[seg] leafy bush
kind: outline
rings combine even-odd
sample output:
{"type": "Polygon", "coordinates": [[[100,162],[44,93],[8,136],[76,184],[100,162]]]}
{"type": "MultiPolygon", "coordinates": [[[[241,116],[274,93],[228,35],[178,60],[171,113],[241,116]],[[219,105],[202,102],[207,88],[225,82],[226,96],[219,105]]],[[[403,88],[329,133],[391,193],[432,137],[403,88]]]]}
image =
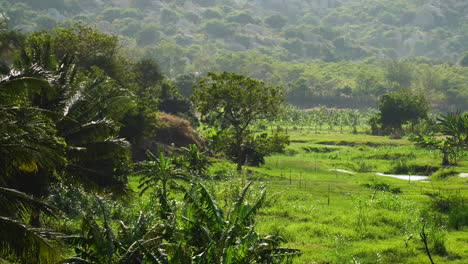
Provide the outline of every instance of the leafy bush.
{"type": "Polygon", "coordinates": [[[210,9],[206,9],[202,14],[205,19],[221,19],[223,16],[219,10],[212,8],[208,8],[210,9]]]}
{"type": "Polygon", "coordinates": [[[270,27],[279,29],[285,26],[287,22],[287,19],[279,14],[275,14],[265,18],[264,23],[270,26],[270,27]]]}
{"type": "Polygon", "coordinates": [[[432,178],[439,179],[443,179],[448,177],[457,175],[458,173],[453,167],[449,167],[447,168],[443,168],[438,170],[432,174],[431,175],[432,178]]]}
{"type": "Polygon", "coordinates": [[[40,29],[45,29],[47,30],[51,29],[57,25],[57,21],[52,17],[45,15],[41,15],[37,17],[35,21],[36,21],[37,27],[40,29]]]}
{"type": "Polygon", "coordinates": [[[145,26],[138,32],[136,36],[137,42],[139,46],[144,46],[154,44],[158,41],[160,37],[159,28],[156,24],[150,24],[145,26]]]}
{"type": "Polygon", "coordinates": [[[370,183],[364,184],[361,186],[368,188],[379,191],[387,192],[391,192],[393,194],[398,194],[402,193],[401,189],[398,187],[393,187],[383,182],[374,182],[370,183]]]}
{"type": "Polygon", "coordinates": [[[230,22],[233,22],[241,24],[247,24],[251,23],[253,24],[257,22],[255,20],[249,13],[245,12],[236,12],[238,13],[231,14],[228,16],[227,16],[226,20],[230,22]]]}
{"type": "Polygon", "coordinates": [[[441,195],[432,195],[431,198],[431,210],[444,214],[448,216],[447,223],[448,227],[457,230],[461,230],[463,227],[468,226],[468,207],[463,200],[463,197],[456,195],[445,196],[441,195]]]}
{"type": "Polygon", "coordinates": [[[187,20],[195,24],[198,24],[202,21],[201,20],[200,16],[195,13],[191,11],[189,11],[185,13],[184,16],[187,20]]]}
{"type": "Polygon", "coordinates": [[[130,37],[134,37],[141,29],[141,25],[139,21],[133,18],[125,18],[123,19],[118,19],[113,21],[114,25],[115,24],[119,31],[122,35],[130,37]]]}
{"type": "Polygon", "coordinates": [[[353,170],[359,172],[371,172],[375,167],[374,165],[366,160],[358,160],[354,163],[351,163],[347,165],[353,170]]]}
{"type": "MultiPolygon", "coordinates": [[[[252,166],[257,166],[261,165],[265,163],[264,157],[269,155],[272,153],[284,153],[287,145],[289,145],[289,136],[285,134],[282,130],[277,130],[269,138],[267,132],[250,138],[245,141],[243,145],[244,163],[248,164],[252,166]]],[[[234,161],[236,158],[235,151],[235,147],[233,144],[231,147],[231,155],[234,161]]]]}
{"type": "Polygon", "coordinates": [[[162,24],[172,24],[177,23],[178,19],[178,17],[177,13],[172,10],[168,8],[163,8],[161,12],[161,15],[160,20],[162,24]]]}
{"type": "Polygon", "coordinates": [[[136,18],[139,16],[139,12],[135,9],[112,8],[111,8],[108,8],[104,10],[101,14],[104,20],[111,22],[115,20],[115,19],[130,18],[136,18]]]}
{"type": "Polygon", "coordinates": [[[204,27],[207,33],[217,38],[222,38],[227,37],[233,33],[233,29],[229,25],[225,23],[221,20],[209,20],[205,25],[204,27]]]}
{"type": "Polygon", "coordinates": [[[187,147],[182,147],[182,153],[181,160],[184,164],[184,166],[189,173],[193,175],[202,177],[206,176],[207,169],[211,164],[205,152],[201,152],[199,148],[195,144],[191,144],[187,147]]]}

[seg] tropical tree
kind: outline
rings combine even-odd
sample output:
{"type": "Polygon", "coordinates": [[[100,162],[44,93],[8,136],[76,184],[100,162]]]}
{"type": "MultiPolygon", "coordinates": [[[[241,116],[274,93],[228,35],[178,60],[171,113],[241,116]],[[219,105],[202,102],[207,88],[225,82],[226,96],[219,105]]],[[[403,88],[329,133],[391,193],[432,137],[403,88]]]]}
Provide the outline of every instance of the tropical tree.
{"type": "Polygon", "coordinates": [[[428,102],[424,95],[420,94],[416,94],[406,89],[383,95],[379,100],[379,108],[380,114],[379,121],[384,129],[389,129],[393,131],[400,131],[403,124],[409,121],[413,124],[417,122],[418,119],[423,119],[427,117],[428,107],[428,102]]]}
{"type": "Polygon", "coordinates": [[[468,148],[468,113],[450,112],[444,115],[437,119],[441,128],[441,132],[449,136],[459,150],[463,148],[468,148]]]}
{"type": "Polygon", "coordinates": [[[413,139],[417,145],[422,147],[440,150],[442,154],[442,165],[445,166],[457,163],[458,158],[462,152],[468,150],[468,113],[449,113],[437,119],[439,125],[442,133],[445,135],[445,138],[436,138],[428,136],[420,135],[413,139]]]}
{"type": "Polygon", "coordinates": [[[177,180],[188,181],[190,180],[184,170],[176,166],[174,158],[165,156],[163,152],[159,152],[159,158],[149,151],[147,153],[148,161],[139,162],[136,172],[141,176],[138,188],[141,189],[140,194],[144,193],[148,190],[154,188],[154,192],[160,204],[159,215],[166,220],[173,214],[173,209],[170,204],[169,195],[170,190],[174,189],[179,190],[185,190],[183,186],[178,183],[177,180]]]}
{"type": "Polygon", "coordinates": [[[61,246],[57,239],[57,234],[48,230],[42,228],[32,227],[24,223],[22,220],[29,216],[34,211],[39,211],[51,217],[57,214],[56,210],[45,203],[22,192],[12,189],[0,187],[0,230],[0,256],[4,259],[14,261],[19,261],[22,263],[57,263],[61,258],[61,246]]]}
{"type": "Polygon", "coordinates": [[[255,80],[240,74],[224,72],[218,74],[210,72],[207,77],[199,81],[196,86],[196,89],[192,95],[191,99],[195,106],[197,111],[200,112],[204,121],[210,124],[218,126],[223,129],[232,128],[234,132],[233,137],[236,145],[237,153],[237,170],[242,170],[243,153],[242,144],[245,138],[249,133],[249,128],[255,120],[264,119],[271,119],[278,115],[283,98],[283,90],[279,87],[272,87],[267,85],[263,82],[255,80]]]}
{"type": "MultiPolygon", "coordinates": [[[[18,69],[12,70],[0,80],[1,107],[1,113],[6,144],[2,149],[6,156],[2,155],[2,159],[8,159],[2,169],[9,170],[13,176],[5,182],[6,186],[25,192],[39,199],[47,198],[49,189],[54,182],[77,183],[98,189],[107,188],[121,191],[126,189],[123,166],[129,155],[127,142],[116,137],[119,128],[114,120],[122,115],[118,107],[125,108],[130,100],[125,91],[113,85],[111,81],[101,78],[90,80],[83,75],[76,79],[77,73],[71,56],[67,56],[58,64],[54,61],[49,44],[39,45],[32,41],[31,48],[21,51],[21,58],[15,63],[18,69]],[[11,166],[20,168],[12,171],[11,166]]],[[[40,211],[32,210],[29,224],[39,227],[40,211]]]]}
{"type": "MultiPolygon", "coordinates": [[[[63,156],[65,145],[63,140],[57,136],[52,120],[44,115],[41,110],[30,106],[24,98],[26,94],[38,93],[41,87],[45,89],[51,88],[47,81],[36,77],[28,76],[28,71],[13,71],[0,79],[0,202],[0,256],[5,259],[30,263],[48,263],[58,261],[61,255],[53,233],[40,228],[37,216],[41,214],[52,216],[56,215],[56,211],[39,199],[9,187],[18,185],[18,175],[33,175],[31,184],[40,184],[44,178],[42,176],[65,164],[63,156]],[[23,223],[29,216],[31,225],[23,223]]],[[[36,69],[30,69],[29,73],[40,70],[36,69]]]]}
{"type": "Polygon", "coordinates": [[[184,221],[183,232],[192,251],[193,258],[195,263],[217,263],[221,264],[246,263],[289,263],[293,257],[299,254],[298,250],[279,247],[280,243],[285,242],[283,238],[276,236],[262,236],[254,230],[255,217],[265,199],[265,191],[263,188],[257,200],[251,203],[247,203],[247,193],[252,184],[250,181],[241,191],[231,210],[225,214],[202,184],[198,183],[193,183],[191,189],[186,193],[185,200],[185,205],[182,212],[184,221]]]}

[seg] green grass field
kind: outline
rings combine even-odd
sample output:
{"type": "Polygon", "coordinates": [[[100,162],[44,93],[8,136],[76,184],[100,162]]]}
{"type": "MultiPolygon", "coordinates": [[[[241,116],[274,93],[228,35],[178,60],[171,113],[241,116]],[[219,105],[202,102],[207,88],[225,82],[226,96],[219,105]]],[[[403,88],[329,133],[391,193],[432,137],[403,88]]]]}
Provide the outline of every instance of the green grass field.
{"type": "MultiPolygon", "coordinates": [[[[378,172],[419,175],[428,175],[440,168],[441,158],[438,152],[416,148],[408,140],[357,134],[345,134],[335,133],[319,134],[290,131],[291,144],[285,154],[278,154],[267,157],[265,166],[259,167],[244,167],[247,172],[244,176],[233,176],[229,181],[214,181],[207,183],[217,194],[218,201],[228,200],[227,196],[237,191],[241,185],[249,180],[259,181],[256,186],[267,185],[268,198],[258,218],[257,229],[263,233],[282,235],[288,242],[286,246],[300,249],[302,253],[295,263],[430,263],[419,235],[425,222],[425,231],[429,236],[429,247],[435,263],[466,263],[468,256],[467,208],[466,204],[468,179],[452,176],[442,179],[431,177],[424,182],[403,180],[373,174],[378,172]],[[386,184],[391,187],[401,189],[399,194],[364,187],[363,184],[386,184]],[[333,169],[342,169],[350,172],[340,172],[333,169]],[[463,223],[460,228],[456,223],[463,223]]],[[[219,160],[211,169],[214,174],[235,169],[233,165],[219,160]]],[[[468,172],[468,161],[465,156],[452,170],[456,172],[468,172]]],[[[229,206],[228,201],[223,206],[229,206]]]]}

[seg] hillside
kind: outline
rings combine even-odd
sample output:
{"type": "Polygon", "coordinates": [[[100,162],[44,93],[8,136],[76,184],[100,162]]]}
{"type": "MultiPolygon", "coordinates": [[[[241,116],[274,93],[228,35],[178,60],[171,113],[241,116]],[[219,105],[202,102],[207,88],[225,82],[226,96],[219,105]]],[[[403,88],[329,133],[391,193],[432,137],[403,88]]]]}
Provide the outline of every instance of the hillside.
{"type": "Polygon", "coordinates": [[[442,110],[447,110],[450,99],[455,99],[455,108],[466,108],[466,70],[454,66],[468,46],[468,1],[410,0],[401,1],[367,0],[340,1],[336,0],[237,0],[85,0],[51,0],[38,2],[31,0],[0,0],[4,15],[9,18],[9,28],[27,32],[80,23],[97,27],[101,31],[116,36],[129,57],[154,59],[170,79],[190,72],[203,74],[209,71],[235,71],[284,87],[289,94],[288,98],[294,104],[305,107],[316,106],[318,101],[330,106],[353,107],[375,107],[377,95],[394,90],[385,77],[389,60],[407,58],[414,73],[412,88],[425,90],[435,105],[442,110]],[[421,86],[425,81],[418,77],[441,71],[435,68],[428,72],[426,65],[442,65],[445,61],[450,65],[438,66],[444,74],[437,76],[439,88],[421,86]],[[372,89],[368,91],[366,86],[372,85],[372,89]],[[323,68],[332,70],[324,73],[323,68]],[[309,94],[311,98],[303,99],[309,94]]]}
{"type": "Polygon", "coordinates": [[[38,4],[31,0],[11,1],[14,5],[6,9],[13,28],[28,30],[47,28],[59,22],[66,23],[70,19],[98,25],[101,30],[135,40],[131,45],[142,47],[150,45],[156,40],[163,39],[173,41],[182,47],[213,44],[217,49],[236,51],[257,49],[265,53],[273,52],[274,56],[286,60],[321,59],[332,61],[343,59],[355,60],[370,56],[376,56],[382,58],[400,58],[410,56],[424,56],[446,60],[457,60],[468,45],[468,2],[453,0],[445,1],[434,0],[378,1],[360,0],[350,1],[328,0],[255,0],[251,1],[219,0],[177,0],[171,1],[131,0],[89,0],[85,1],[61,0],[42,1],[38,4]],[[22,2],[34,8],[34,12],[24,8],[17,2],[22,2]]]}

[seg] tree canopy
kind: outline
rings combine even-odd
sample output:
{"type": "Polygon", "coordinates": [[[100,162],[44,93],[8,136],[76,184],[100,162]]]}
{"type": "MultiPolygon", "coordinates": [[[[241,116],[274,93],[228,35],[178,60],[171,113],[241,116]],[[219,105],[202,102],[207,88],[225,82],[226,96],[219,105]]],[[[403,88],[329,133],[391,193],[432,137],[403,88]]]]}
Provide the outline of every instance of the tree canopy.
{"type": "Polygon", "coordinates": [[[230,128],[234,129],[234,136],[237,148],[237,168],[241,171],[243,156],[241,144],[248,133],[248,128],[255,120],[264,119],[271,119],[277,115],[281,104],[284,101],[282,88],[269,86],[265,83],[245,76],[240,74],[226,72],[218,73],[209,72],[207,77],[201,80],[196,84],[194,93],[192,94],[191,99],[195,106],[197,111],[201,114],[204,121],[218,126],[223,129],[230,128]]]}
{"type": "Polygon", "coordinates": [[[427,100],[423,94],[417,94],[406,89],[403,89],[392,93],[383,95],[379,100],[380,122],[384,129],[400,130],[403,124],[409,121],[414,122],[420,119],[427,117],[428,107],[429,109],[427,100]]]}

